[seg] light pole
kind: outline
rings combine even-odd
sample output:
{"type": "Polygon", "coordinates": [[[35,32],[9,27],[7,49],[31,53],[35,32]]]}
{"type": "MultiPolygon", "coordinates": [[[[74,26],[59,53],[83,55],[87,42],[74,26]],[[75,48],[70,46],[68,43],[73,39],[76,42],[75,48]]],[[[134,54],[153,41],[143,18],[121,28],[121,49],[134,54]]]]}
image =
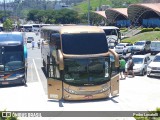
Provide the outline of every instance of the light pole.
{"type": "Polygon", "coordinates": [[[88,25],[90,25],[90,0],[88,0],[88,25]]]}
{"type": "Polygon", "coordinates": [[[6,9],[5,0],[4,1],[4,22],[6,18],[6,9]]]}

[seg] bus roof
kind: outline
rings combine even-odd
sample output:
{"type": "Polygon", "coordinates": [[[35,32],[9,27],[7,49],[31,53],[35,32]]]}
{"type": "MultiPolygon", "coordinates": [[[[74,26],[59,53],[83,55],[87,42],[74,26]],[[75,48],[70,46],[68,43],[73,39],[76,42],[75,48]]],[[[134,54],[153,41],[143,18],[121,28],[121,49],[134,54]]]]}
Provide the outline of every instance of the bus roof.
{"type": "Polygon", "coordinates": [[[11,43],[12,45],[21,44],[23,43],[23,33],[21,32],[0,32],[0,45],[4,44],[7,45],[7,43],[11,43]]]}
{"type": "Polygon", "coordinates": [[[118,27],[114,26],[99,26],[100,28],[105,29],[120,29],[118,27]]]}
{"type": "Polygon", "coordinates": [[[44,26],[46,27],[42,27],[42,31],[43,29],[46,30],[55,30],[61,32],[61,34],[67,33],[65,34],[72,33],[104,33],[104,31],[100,28],[96,26],[44,26]]]}

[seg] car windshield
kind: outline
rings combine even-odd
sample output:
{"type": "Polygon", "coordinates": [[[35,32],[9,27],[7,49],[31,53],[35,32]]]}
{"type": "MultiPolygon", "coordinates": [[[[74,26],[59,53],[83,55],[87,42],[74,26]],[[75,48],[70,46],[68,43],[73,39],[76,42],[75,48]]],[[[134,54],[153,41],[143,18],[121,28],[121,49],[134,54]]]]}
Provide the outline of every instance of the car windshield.
{"type": "Polygon", "coordinates": [[[155,56],[155,59],[154,57],[153,62],[160,62],[160,56],[155,56]]]}
{"type": "Polygon", "coordinates": [[[23,68],[24,66],[24,59],[23,55],[24,57],[23,48],[22,46],[6,46],[8,47],[4,47],[4,51],[2,55],[3,56],[2,59],[1,63],[4,65],[4,70],[7,71],[12,71],[23,68]]]}
{"type": "Polygon", "coordinates": [[[144,45],[146,43],[144,42],[137,42],[133,45],[144,45]]]}
{"type": "Polygon", "coordinates": [[[160,47],[160,42],[151,42],[151,47],[160,47]]]}
{"type": "Polygon", "coordinates": [[[62,45],[63,53],[68,54],[77,54],[75,55],[80,54],[95,54],[104,53],[108,52],[108,45],[106,39],[105,33],[81,33],[77,34],[62,34],[62,45]]]}
{"type": "Polygon", "coordinates": [[[119,44],[116,46],[125,46],[125,44],[119,44]]]}
{"type": "Polygon", "coordinates": [[[0,46],[0,66],[2,63],[2,48],[0,46]]]}
{"type": "Polygon", "coordinates": [[[103,57],[101,58],[96,58],[78,59],[65,59],[64,62],[65,67],[64,72],[65,72],[64,77],[64,82],[74,85],[95,85],[102,84],[106,82],[110,79],[109,68],[109,57],[103,57]]]}
{"type": "Polygon", "coordinates": [[[143,64],[143,58],[134,58],[133,56],[133,60],[134,64],[143,64]]]}

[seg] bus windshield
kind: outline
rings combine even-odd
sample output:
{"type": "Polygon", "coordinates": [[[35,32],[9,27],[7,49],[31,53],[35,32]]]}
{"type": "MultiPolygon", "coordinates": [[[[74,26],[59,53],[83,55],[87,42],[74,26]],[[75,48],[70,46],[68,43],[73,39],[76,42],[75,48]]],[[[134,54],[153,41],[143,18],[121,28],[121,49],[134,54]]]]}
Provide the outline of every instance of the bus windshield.
{"type": "Polygon", "coordinates": [[[104,29],[105,34],[108,35],[114,35],[119,36],[117,34],[117,32],[118,34],[117,29],[104,29]]]}
{"type": "Polygon", "coordinates": [[[108,52],[108,46],[105,34],[103,33],[80,33],[76,34],[62,34],[62,45],[63,53],[68,54],[78,54],[76,55],[83,54],[95,54],[104,53],[108,52]]]}
{"type": "Polygon", "coordinates": [[[64,73],[64,82],[65,82],[72,85],[97,85],[102,84],[109,80],[110,79],[109,72],[109,57],[103,57],[99,58],[95,58],[79,59],[65,59],[64,62],[65,66],[64,73]]]}
{"type": "Polygon", "coordinates": [[[23,51],[23,47],[21,46],[6,46],[4,49],[3,57],[4,55],[2,62],[3,63],[5,68],[3,69],[6,71],[12,71],[23,68],[24,66],[24,59],[23,55],[24,55],[23,51]]]}

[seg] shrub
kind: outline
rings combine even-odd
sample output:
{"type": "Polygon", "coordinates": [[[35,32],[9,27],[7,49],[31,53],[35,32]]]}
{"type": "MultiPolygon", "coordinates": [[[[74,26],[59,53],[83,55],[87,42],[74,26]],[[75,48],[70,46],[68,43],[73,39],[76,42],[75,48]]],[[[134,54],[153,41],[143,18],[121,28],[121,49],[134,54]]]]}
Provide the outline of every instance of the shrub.
{"type": "Polygon", "coordinates": [[[160,31],[160,28],[157,27],[153,30],[156,31],[160,31]]]}
{"type": "Polygon", "coordinates": [[[152,28],[144,28],[140,31],[143,32],[149,32],[155,30],[152,28]]]}

